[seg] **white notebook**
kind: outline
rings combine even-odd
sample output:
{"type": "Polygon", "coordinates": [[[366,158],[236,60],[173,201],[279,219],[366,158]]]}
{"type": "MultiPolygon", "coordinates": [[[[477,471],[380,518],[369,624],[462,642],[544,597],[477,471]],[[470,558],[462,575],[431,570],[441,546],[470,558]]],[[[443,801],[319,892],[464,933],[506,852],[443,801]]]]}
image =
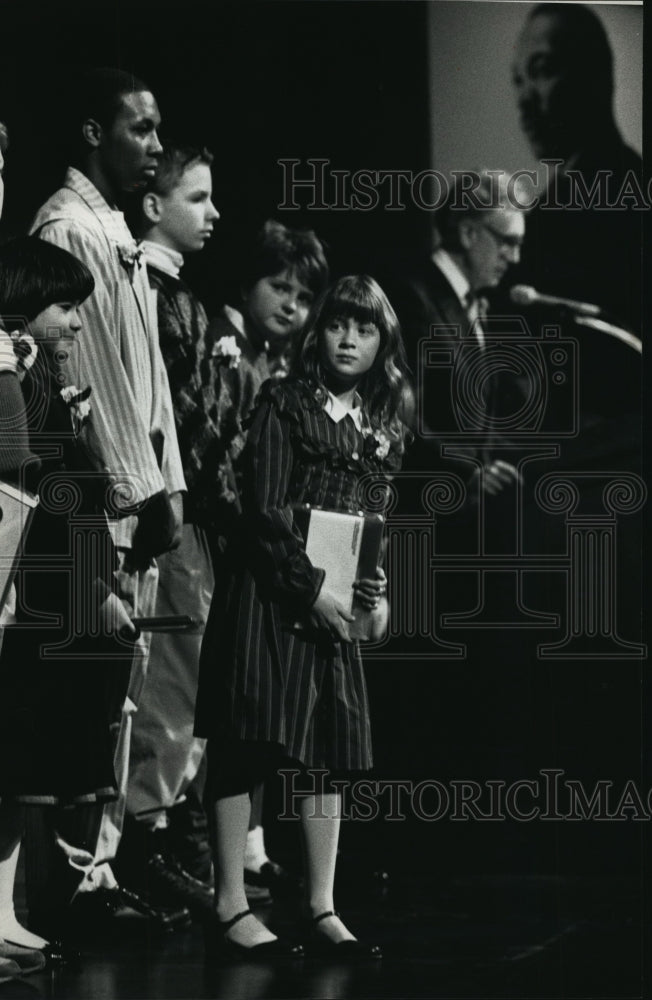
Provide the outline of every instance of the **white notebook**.
{"type": "Polygon", "coordinates": [[[358,575],[358,568],[364,521],[363,516],[312,509],[306,542],[306,553],[314,566],[325,570],[328,589],[347,611],[351,612],[353,601],[353,591],[352,586],[358,575]]]}
{"type": "Polygon", "coordinates": [[[369,638],[371,613],[362,608],[354,599],[353,583],[357,579],[374,577],[380,557],[384,520],[381,515],[350,514],[325,510],[306,505],[295,509],[295,521],[305,540],[305,550],[313,566],[324,570],[326,575],[324,584],[345,609],[355,617],[355,622],[349,626],[350,637],[364,640],[369,638]]]}

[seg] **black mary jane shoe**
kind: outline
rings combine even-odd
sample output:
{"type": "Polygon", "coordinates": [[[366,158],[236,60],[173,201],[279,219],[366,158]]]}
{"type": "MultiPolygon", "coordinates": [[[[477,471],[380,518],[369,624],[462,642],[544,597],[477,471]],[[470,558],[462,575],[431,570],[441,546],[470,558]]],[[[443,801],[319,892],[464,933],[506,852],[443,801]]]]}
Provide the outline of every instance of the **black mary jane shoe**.
{"type": "Polygon", "coordinates": [[[333,910],[324,912],[313,918],[309,918],[307,922],[311,933],[306,943],[306,954],[312,957],[319,957],[339,961],[353,961],[376,960],[383,958],[381,948],[377,945],[371,945],[356,939],[347,939],[336,942],[323,935],[315,933],[316,924],[331,916],[340,917],[339,913],[333,910]]]}
{"type": "Polygon", "coordinates": [[[248,909],[237,914],[229,920],[224,922],[217,920],[204,924],[204,931],[206,958],[208,962],[218,962],[231,960],[266,961],[271,962],[286,959],[294,960],[302,958],[304,954],[303,946],[277,938],[275,940],[248,947],[232,940],[226,936],[229,929],[241,920],[253,913],[248,909]]]}

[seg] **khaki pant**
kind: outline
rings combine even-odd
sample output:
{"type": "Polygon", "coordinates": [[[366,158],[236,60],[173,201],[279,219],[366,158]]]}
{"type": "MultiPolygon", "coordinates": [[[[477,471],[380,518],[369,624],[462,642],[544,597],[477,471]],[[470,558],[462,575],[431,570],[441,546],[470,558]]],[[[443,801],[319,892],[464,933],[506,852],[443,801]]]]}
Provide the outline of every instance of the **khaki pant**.
{"type": "MultiPolygon", "coordinates": [[[[127,793],[127,812],[152,826],[164,825],[164,812],[181,799],[200,768],[205,749],[205,741],[194,736],[194,720],[203,627],[195,634],[155,633],[151,638],[149,666],[146,683],[136,713],[132,716],[130,763],[127,793]]],[[[159,583],[156,608],[157,615],[188,615],[203,623],[207,619],[214,586],[213,568],[204,530],[185,523],[179,548],[159,558],[159,583]]]]}

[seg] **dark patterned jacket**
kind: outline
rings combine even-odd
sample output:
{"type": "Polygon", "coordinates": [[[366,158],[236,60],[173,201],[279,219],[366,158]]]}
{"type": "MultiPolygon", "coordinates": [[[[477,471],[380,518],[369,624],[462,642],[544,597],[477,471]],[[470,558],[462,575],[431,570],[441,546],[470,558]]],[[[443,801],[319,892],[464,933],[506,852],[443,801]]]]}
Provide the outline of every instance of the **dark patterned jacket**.
{"type": "Polygon", "coordinates": [[[220,439],[220,461],[222,492],[219,498],[219,522],[223,534],[228,535],[235,529],[237,517],[241,511],[242,455],[247,435],[246,422],[252,412],[261,387],[271,374],[269,358],[264,345],[257,347],[246,337],[234,320],[238,314],[226,307],[209,325],[206,337],[206,352],[210,359],[215,397],[215,419],[220,439]]]}
{"type": "Polygon", "coordinates": [[[226,488],[222,446],[217,420],[217,398],[214,383],[213,365],[206,347],[207,316],[202,305],[185,282],[148,264],[149,284],[156,291],[160,346],[169,378],[179,445],[188,492],[184,498],[184,519],[208,529],[216,527],[216,508],[226,488]]]}

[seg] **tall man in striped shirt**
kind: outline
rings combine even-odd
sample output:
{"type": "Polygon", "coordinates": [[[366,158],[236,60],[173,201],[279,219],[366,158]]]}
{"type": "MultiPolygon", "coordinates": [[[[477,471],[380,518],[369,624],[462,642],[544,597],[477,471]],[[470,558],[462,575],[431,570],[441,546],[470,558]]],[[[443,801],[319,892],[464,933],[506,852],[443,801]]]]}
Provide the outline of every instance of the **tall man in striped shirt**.
{"type": "MultiPolygon", "coordinates": [[[[112,533],[120,554],[119,582],[123,599],[134,616],[144,617],[154,614],[158,573],[155,558],[179,543],[182,521],[181,493],[185,485],[167,376],[159,346],[156,313],[144,263],[117,204],[124,193],[138,189],[153,175],[162,150],[157,133],[161,120],[155,97],[146,85],[123,71],[104,69],[87,72],[77,82],[70,113],[72,163],[61,187],[38,211],[31,231],[81,258],[95,277],[95,290],[80,308],[83,321],[71,381],[81,387],[91,385],[97,446],[97,464],[111,482],[112,533]]],[[[75,852],[74,865],[87,869],[83,887],[96,891],[94,898],[78,896],[82,911],[117,907],[121,897],[109,865],[121,837],[125,794],[104,809],[98,837],[86,835],[86,853],[75,852]]],[[[117,787],[126,790],[131,718],[138,705],[147,670],[148,646],[146,634],[136,649],[128,695],[123,710],[116,754],[117,787]]]]}

